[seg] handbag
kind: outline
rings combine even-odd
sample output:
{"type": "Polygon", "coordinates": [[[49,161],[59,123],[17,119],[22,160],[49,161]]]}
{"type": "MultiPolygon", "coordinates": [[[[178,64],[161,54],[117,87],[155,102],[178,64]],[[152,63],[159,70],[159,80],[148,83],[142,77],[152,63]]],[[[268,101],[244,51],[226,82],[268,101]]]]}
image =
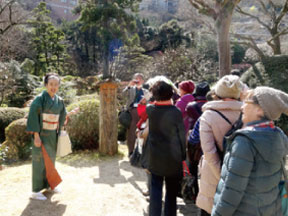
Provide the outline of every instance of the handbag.
{"type": "Polygon", "coordinates": [[[279,186],[280,193],[282,206],[282,210],[283,216],[287,216],[288,214],[288,189],[287,174],[285,168],[284,162],[282,161],[281,160],[282,172],[283,170],[284,181],[280,181],[279,186]]]}
{"type": "Polygon", "coordinates": [[[72,148],[70,139],[68,134],[66,130],[61,130],[60,133],[59,137],[58,135],[57,151],[56,155],[62,157],[63,157],[71,153],[72,153],[72,148]]]}
{"type": "Polygon", "coordinates": [[[143,141],[145,141],[141,138],[137,138],[136,140],[136,144],[132,154],[131,155],[129,159],[131,165],[135,167],[142,168],[141,155],[142,157],[142,149],[143,141]]]}
{"type": "Polygon", "coordinates": [[[184,200],[184,202],[191,201],[195,201],[196,199],[196,194],[195,187],[193,186],[197,180],[190,172],[188,167],[186,161],[183,161],[183,178],[181,182],[181,196],[184,200]]]}
{"type": "Polygon", "coordinates": [[[123,109],[123,110],[119,112],[118,117],[120,124],[122,124],[125,128],[129,128],[132,120],[132,117],[130,111],[126,109],[123,109]]]}

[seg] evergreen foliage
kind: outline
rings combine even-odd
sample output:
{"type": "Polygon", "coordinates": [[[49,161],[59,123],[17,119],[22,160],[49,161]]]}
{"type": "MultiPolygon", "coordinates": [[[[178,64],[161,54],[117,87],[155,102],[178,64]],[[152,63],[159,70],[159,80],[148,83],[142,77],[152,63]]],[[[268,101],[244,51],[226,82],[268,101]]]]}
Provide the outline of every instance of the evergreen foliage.
{"type": "Polygon", "coordinates": [[[60,74],[63,74],[64,59],[67,57],[64,33],[59,29],[55,27],[48,16],[50,12],[46,7],[46,3],[42,2],[34,9],[34,18],[29,21],[32,27],[31,44],[33,48],[34,55],[35,67],[34,74],[38,76],[44,74],[49,71],[56,71],[60,74]]]}
{"type": "Polygon", "coordinates": [[[184,29],[180,27],[179,23],[175,20],[172,20],[160,26],[159,33],[159,37],[160,41],[159,48],[162,52],[163,51],[168,48],[170,49],[174,49],[178,47],[185,42],[189,45],[190,42],[190,38],[188,36],[184,34],[184,29]]]}
{"type": "Polygon", "coordinates": [[[26,113],[27,112],[23,109],[15,108],[8,107],[10,108],[0,108],[0,142],[4,141],[5,139],[5,129],[9,124],[15,120],[22,118],[23,118],[26,113]]]}
{"type": "Polygon", "coordinates": [[[26,132],[27,120],[26,118],[22,118],[12,122],[5,130],[5,135],[6,139],[4,143],[2,144],[1,148],[5,149],[5,162],[20,160],[27,160],[31,155],[31,148],[32,142],[31,135],[26,132]]]}
{"type": "Polygon", "coordinates": [[[127,12],[127,10],[136,11],[137,6],[140,1],[138,0],[110,0],[112,1],[102,0],[96,1],[92,0],[88,0],[87,3],[81,6],[81,16],[79,22],[83,24],[83,30],[87,30],[92,27],[96,27],[97,31],[95,36],[99,38],[99,46],[102,51],[101,55],[103,59],[103,78],[111,77],[111,73],[109,69],[109,46],[112,40],[119,40],[123,43],[127,45],[131,44],[135,41],[132,36],[136,31],[136,23],[134,18],[132,14],[127,12]]]}
{"type": "Polygon", "coordinates": [[[80,107],[80,112],[76,115],[72,115],[67,126],[67,130],[69,134],[72,144],[73,149],[77,150],[82,149],[98,149],[99,145],[99,110],[99,100],[95,99],[91,99],[89,100],[85,100],[74,103],[68,106],[66,110],[70,111],[77,107],[80,107]]]}

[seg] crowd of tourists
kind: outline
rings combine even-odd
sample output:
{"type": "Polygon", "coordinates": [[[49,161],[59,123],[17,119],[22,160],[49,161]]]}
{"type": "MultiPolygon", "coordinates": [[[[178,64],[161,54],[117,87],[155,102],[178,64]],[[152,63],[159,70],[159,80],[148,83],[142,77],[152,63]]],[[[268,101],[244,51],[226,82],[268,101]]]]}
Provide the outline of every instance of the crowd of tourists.
{"type": "Polygon", "coordinates": [[[181,183],[187,162],[191,174],[194,179],[191,189],[195,203],[201,210],[200,215],[257,215],[270,216],[283,215],[279,183],[283,180],[285,159],[288,148],[288,141],[287,137],[280,128],[276,127],[273,121],[278,119],[282,113],[288,115],[288,94],[274,88],[261,86],[251,90],[245,83],[240,81],[240,77],[236,75],[227,75],[218,80],[211,88],[207,82],[196,83],[191,80],[186,80],[175,84],[166,77],[158,76],[151,78],[145,82],[142,74],[135,74],[132,80],[124,90],[127,100],[126,109],[130,111],[132,119],[128,131],[127,141],[130,159],[139,149],[139,142],[142,148],[140,162],[148,176],[147,184],[149,189],[143,195],[149,195],[149,216],[158,216],[163,215],[168,216],[176,215],[177,209],[177,196],[181,195],[182,187],[181,183]],[[162,193],[165,182],[165,195],[164,210],[162,213],[162,193]]]}
{"type": "MultiPolygon", "coordinates": [[[[186,163],[194,180],[190,189],[194,197],[192,201],[201,209],[200,215],[227,216],[233,215],[278,216],[283,215],[279,183],[283,180],[286,153],[288,149],[288,141],[287,137],[280,128],[276,127],[273,121],[278,119],[282,113],[288,115],[288,94],[274,88],[262,86],[252,89],[240,81],[239,75],[227,75],[218,80],[214,86],[210,86],[207,82],[196,83],[191,80],[186,80],[175,84],[165,76],[157,76],[145,81],[142,74],[136,73],[123,92],[127,100],[126,108],[130,115],[131,119],[127,128],[127,139],[128,151],[130,159],[141,148],[140,164],[147,174],[147,185],[148,191],[143,194],[149,196],[149,216],[162,216],[163,185],[165,182],[165,199],[163,212],[165,216],[177,216],[177,197],[182,195],[183,170],[187,169],[186,163]]],[[[42,152],[44,147],[47,151],[53,166],[55,162],[58,134],[62,126],[66,124],[71,113],[67,113],[62,99],[56,95],[60,84],[60,77],[56,74],[46,74],[44,81],[46,90],[36,97],[31,105],[27,123],[27,131],[31,133],[33,138],[32,159],[32,199],[47,200],[41,191],[50,188],[56,190],[47,179],[46,162],[42,152]]]]}

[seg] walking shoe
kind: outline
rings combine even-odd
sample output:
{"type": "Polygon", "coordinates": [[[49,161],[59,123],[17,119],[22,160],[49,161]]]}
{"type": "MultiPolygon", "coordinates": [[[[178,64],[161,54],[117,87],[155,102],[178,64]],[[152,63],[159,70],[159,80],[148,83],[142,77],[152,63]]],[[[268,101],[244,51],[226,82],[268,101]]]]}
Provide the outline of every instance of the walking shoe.
{"type": "Polygon", "coordinates": [[[40,192],[32,192],[32,194],[30,196],[31,199],[40,200],[45,201],[43,200],[47,200],[47,198],[40,192]]]}
{"type": "Polygon", "coordinates": [[[149,196],[150,195],[149,191],[145,191],[141,193],[145,196],[149,196]]]}
{"type": "Polygon", "coordinates": [[[52,190],[50,187],[47,189],[48,192],[59,193],[63,192],[62,191],[61,187],[59,186],[58,186],[52,190]]]}
{"type": "Polygon", "coordinates": [[[60,186],[56,186],[58,187],[54,188],[54,190],[51,190],[55,193],[62,193],[62,190],[60,186]]]}

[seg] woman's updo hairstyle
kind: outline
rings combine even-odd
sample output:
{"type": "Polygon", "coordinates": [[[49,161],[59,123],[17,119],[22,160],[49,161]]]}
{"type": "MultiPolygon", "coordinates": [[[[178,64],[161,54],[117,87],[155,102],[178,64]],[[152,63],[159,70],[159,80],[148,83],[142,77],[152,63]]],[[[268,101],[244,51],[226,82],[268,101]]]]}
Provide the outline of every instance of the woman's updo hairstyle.
{"type": "Polygon", "coordinates": [[[53,79],[54,78],[58,79],[60,85],[60,78],[58,74],[54,73],[49,73],[45,75],[44,80],[44,85],[46,86],[48,83],[49,79],[53,79]]]}

